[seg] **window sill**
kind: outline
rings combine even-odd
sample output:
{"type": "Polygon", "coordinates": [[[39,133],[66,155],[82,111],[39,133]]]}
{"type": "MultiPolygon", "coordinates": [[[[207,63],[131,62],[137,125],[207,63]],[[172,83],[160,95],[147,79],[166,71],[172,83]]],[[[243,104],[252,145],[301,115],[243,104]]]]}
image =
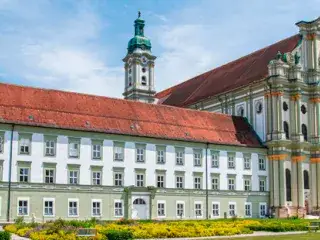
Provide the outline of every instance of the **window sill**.
{"type": "Polygon", "coordinates": [[[157,164],[165,165],[164,164],[166,163],[164,162],[157,162],[157,164]]]}
{"type": "Polygon", "coordinates": [[[114,159],[114,161],[119,162],[123,162],[123,159],[114,159]]]}

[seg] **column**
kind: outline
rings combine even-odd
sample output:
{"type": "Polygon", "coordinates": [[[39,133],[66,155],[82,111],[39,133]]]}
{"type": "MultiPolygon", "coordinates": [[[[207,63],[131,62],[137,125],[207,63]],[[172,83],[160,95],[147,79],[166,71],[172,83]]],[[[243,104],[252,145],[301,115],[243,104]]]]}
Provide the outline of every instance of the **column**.
{"type": "Polygon", "coordinates": [[[304,209],[305,207],[304,187],[304,182],[303,165],[303,156],[301,156],[301,158],[297,163],[297,172],[298,196],[298,207],[304,209]]]}
{"type": "Polygon", "coordinates": [[[309,180],[310,185],[311,203],[311,209],[314,210],[318,208],[317,191],[317,184],[316,171],[317,165],[310,159],[310,182],[309,180]]]}
{"type": "Polygon", "coordinates": [[[295,161],[291,161],[291,187],[292,205],[294,207],[298,207],[298,184],[297,180],[298,176],[297,171],[297,162],[295,161]]]}
{"type": "Polygon", "coordinates": [[[270,160],[269,161],[269,184],[270,200],[270,207],[271,207],[275,206],[274,199],[274,185],[275,181],[273,169],[274,169],[274,166],[273,165],[274,161],[270,160]]]}
{"type": "Polygon", "coordinates": [[[279,207],[280,205],[280,194],[279,196],[280,191],[279,189],[280,185],[278,180],[280,179],[279,174],[279,162],[274,160],[272,160],[273,164],[273,180],[274,198],[274,205],[275,207],[279,207]]]}
{"type": "Polygon", "coordinates": [[[284,160],[279,160],[279,191],[280,199],[279,197],[280,202],[279,202],[280,207],[284,207],[286,202],[286,194],[285,177],[284,160]]]}

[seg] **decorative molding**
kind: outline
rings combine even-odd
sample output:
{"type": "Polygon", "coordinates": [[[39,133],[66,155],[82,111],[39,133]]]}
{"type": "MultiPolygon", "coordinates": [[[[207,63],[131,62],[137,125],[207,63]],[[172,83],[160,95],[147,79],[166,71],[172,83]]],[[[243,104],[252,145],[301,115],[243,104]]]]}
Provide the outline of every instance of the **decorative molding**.
{"type": "Polygon", "coordinates": [[[291,158],[292,162],[300,162],[305,160],[306,156],[292,156],[291,158]]]}
{"type": "Polygon", "coordinates": [[[288,155],[286,154],[277,154],[273,155],[269,155],[267,156],[269,160],[285,160],[286,159],[288,155]]]}

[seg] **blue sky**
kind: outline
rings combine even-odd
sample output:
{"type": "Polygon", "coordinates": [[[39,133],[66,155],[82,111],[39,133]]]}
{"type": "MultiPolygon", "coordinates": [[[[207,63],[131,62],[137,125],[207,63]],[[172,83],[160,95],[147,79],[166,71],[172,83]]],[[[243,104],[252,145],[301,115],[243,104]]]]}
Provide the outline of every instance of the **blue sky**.
{"type": "Polygon", "coordinates": [[[155,68],[156,80],[156,89],[159,91],[185,80],[191,77],[297,33],[296,22],[300,20],[311,20],[320,16],[320,0],[219,0],[80,0],[0,0],[0,73],[1,81],[19,84],[81,92],[121,98],[124,85],[124,76],[122,59],[126,53],[127,43],[133,34],[133,22],[136,18],[138,9],[142,12],[142,16],[146,21],[145,34],[151,39],[154,53],[157,57],[155,68]]]}

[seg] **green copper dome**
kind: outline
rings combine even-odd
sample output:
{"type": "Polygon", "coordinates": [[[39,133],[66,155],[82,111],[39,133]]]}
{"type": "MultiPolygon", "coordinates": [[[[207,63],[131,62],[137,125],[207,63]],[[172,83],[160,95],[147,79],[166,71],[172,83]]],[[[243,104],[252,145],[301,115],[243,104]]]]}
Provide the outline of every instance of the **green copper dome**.
{"type": "Polygon", "coordinates": [[[135,49],[139,48],[143,50],[151,50],[151,42],[148,38],[144,36],[144,31],[145,21],[140,18],[141,15],[139,11],[138,19],[136,19],[134,23],[135,31],[135,36],[131,39],[130,40],[128,44],[128,53],[132,53],[135,49]]]}

